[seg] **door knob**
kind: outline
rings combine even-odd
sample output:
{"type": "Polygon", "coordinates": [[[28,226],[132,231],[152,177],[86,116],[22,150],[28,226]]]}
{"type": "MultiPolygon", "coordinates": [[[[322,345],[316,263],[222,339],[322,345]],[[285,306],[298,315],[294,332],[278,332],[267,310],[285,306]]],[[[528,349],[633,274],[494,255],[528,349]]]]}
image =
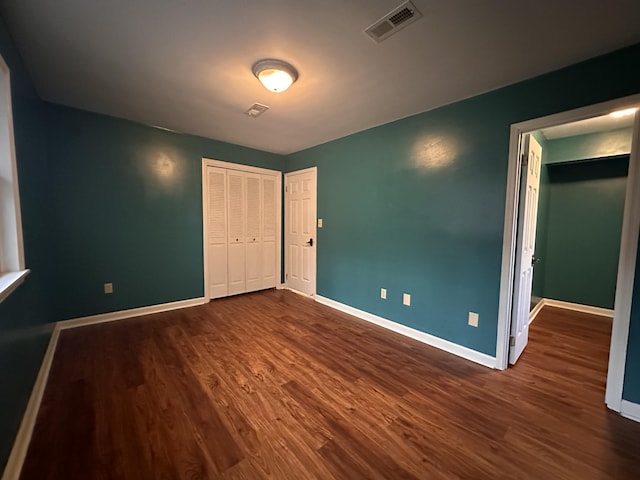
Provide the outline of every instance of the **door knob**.
{"type": "Polygon", "coordinates": [[[313,245],[313,238],[310,238],[309,241],[308,241],[305,243],[312,247],[313,245]]]}
{"type": "Polygon", "coordinates": [[[532,255],[531,266],[535,266],[539,261],[540,263],[541,258],[533,256],[532,255]]]}

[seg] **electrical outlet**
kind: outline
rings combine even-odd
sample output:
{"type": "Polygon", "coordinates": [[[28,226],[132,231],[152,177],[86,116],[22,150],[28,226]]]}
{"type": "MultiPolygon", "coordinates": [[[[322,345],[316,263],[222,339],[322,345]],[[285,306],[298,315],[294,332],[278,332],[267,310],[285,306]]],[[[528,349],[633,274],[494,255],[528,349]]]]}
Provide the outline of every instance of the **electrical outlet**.
{"type": "Polygon", "coordinates": [[[403,304],[406,306],[410,306],[411,302],[411,295],[407,293],[404,293],[403,296],[403,304]]]}
{"type": "Polygon", "coordinates": [[[113,292],[113,284],[111,283],[104,283],[104,293],[107,294],[112,294],[113,292]]]}
{"type": "Polygon", "coordinates": [[[469,312],[468,319],[468,325],[475,327],[478,327],[479,319],[479,314],[474,312],[469,312]]]}
{"type": "Polygon", "coordinates": [[[380,291],[380,297],[383,299],[387,299],[387,290],[385,288],[381,288],[380,291]]]}

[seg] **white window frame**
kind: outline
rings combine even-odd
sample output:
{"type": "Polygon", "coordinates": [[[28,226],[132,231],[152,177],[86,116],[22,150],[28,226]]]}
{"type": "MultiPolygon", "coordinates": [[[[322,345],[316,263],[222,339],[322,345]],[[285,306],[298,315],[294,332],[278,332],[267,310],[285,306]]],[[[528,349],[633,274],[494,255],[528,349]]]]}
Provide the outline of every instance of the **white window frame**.
{"type": "Polygon", "coordinates": [[[14,137],[10,70],[0,54],[0,110],[0,161],[0,303],[24,280],[29,271],[25,266],[22,227],[14,137]]]}

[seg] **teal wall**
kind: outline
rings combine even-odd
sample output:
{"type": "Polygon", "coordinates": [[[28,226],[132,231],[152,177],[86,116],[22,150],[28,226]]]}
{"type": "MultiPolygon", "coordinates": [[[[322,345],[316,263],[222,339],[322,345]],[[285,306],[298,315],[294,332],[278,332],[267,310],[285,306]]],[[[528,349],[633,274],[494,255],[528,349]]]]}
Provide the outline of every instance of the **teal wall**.
{"type": "Polygon", "coordinates": [[[548,153],[545,163],[554,163],[593,158],[604,157],[629,153],[631,149],[632,132],[633,128],[624,128],[609,131],[575,136],[555,139],[550,140],[547,145],[548,153]]]}
{"type": "Polygon", "coordinates": [[[46,103],[49,158],[53,166],[50,179],[52,190],[48,203],[54,226],[51,238],[55,249],[56,265],[51,293],[54,320],[59,320],[199,297],[203,296],[202,198],[201,161],[202,157],[278,170],[283,170],[284,160],[282,156],[212,140],[170,132],[115,118],[46,103]],[[113,282],[114,293],[106,296],[102,289],[105,282],[113,282]]]}
{"type": "Polygon", "coordinates": [[[47,189],[49,173],[43,131],[41,104],[33,88],[25,68],[3,23],[0,18],[0,53],[11,70],[12,101],[16,155],[18,171],[26,265],[32,272],[25,280],[0,306],[0,472],[3,471],[51,334],[51,326],[46,324],[50,317],[45,294],[48,283],[47,272],[51,270],[51,251],[49,247],[51,228],[47,210],[43,206],[48,204],[47,189]]]}
{"type": "Polygon", "coordinates": [[[318,231],[318,294],[409,326],[490,355],[495,355],[505,194],[510,124],[640,92],[640,46],[635,46],[524,82],[330,142],[289,156],[287,163],[288,172],[314,165],[318,167],[318,214],[324,221],[324,228],[318,231]],[[479,329],[467,326],[467,311],[480,313],[479,329]],[[402,291],[412,293],[412,306],[408,308],[401,304],[402,291]],[[380,286],[388,289],[388,301],[379,299],[380,286]]]}
{"type": "Polygon", "coordinates": [[[547,220],[546,250],[541,254],[545,264],[543,297],[604,308],[613,309],[614,303],[625,196],[628,165],[628,154],[595,161],[583,161],[547,165],[549,176],[549,206],[547,220]]]}

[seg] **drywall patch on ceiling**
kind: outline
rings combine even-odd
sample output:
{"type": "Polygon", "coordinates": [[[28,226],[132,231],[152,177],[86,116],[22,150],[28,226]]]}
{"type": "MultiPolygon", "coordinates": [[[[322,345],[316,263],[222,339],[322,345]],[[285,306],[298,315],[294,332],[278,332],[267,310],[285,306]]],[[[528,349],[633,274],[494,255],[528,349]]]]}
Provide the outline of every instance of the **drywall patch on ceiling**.
{"type": "Polygon", "coordinates": [[[420,12],[410,1],[406,1],[378,20],[364,30],[364,33],[378,43],[388,38],[422,17],[420,12]]]}

